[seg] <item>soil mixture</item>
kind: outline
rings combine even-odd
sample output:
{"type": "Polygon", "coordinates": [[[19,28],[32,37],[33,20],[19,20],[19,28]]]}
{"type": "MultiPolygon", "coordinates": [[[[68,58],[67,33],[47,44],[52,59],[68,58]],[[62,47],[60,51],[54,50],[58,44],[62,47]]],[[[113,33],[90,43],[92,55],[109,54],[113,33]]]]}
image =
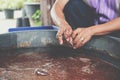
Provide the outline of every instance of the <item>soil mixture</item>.
{"type": "MultiPolygon", "coordinates": [[[[23,51],[19,53],[11,51],[12,52],[8,51],[8,53],[11,53],[11,54],[7,55],[1,55],[0,58],[0,80],[120,80],[120,70],[114,67],[110,64],[106,62],[101,60],[98,58],[88,55],[87,55],[84,53],[82,53],[74,55],[60,55],[57,53],[52,54],[50,53],[44,53],[32,51],[27,51],[25,52],[23,51]],[[12,53],[16,53],[17,54],[12,55],[11,56],[12,53]]],[[[70,54],[72,53],[67,53],[70,54]]],[[[62,52],[61,54],[63,54],[62,52]]],[[[65,52],[64,54],[66,54],[65,52]]],[[[72,54],[74,54],[73,52],[72,54]]]]}

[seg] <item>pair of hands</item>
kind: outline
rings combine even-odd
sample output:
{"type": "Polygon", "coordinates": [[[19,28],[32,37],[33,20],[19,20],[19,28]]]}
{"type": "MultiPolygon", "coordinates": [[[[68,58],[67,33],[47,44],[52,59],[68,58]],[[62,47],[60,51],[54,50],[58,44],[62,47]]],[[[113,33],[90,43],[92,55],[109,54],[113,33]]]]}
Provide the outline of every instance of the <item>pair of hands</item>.
{"type": "Polygon", "coordinates": [[[87,27],[89,28],[78,28],[74,30],[72,30],[72,28],[68,26],[66,27],[60,27],[56,36],[56,37],[61,45],[65,43],[64,42],[65,39],[65,42],[69,43],[67,44],[72,44],[68,46],[70,46],[74,48],[75,49],[79,48],[83,46],[92,38],[93,34],[91,28],[87,27]],[[64,39],[63,38],[64,36],[64,39]]]}

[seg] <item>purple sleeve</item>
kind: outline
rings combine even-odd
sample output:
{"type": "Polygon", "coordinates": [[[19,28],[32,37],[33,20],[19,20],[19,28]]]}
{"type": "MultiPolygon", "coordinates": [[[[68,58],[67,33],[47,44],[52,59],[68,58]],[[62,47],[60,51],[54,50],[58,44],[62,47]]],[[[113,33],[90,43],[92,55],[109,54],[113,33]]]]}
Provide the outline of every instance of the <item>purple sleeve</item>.
{"type": "Polygon", "coordinates": [[[88,0],[89,5],[94,8],[97,14],[98,18],[99,19],[96,19],[95,23],[96,21],[96,24],[107,22],[117,17],[118,17],[118,10],[117,5],[118,3],[119,5],[118,0],[88,0]]]}

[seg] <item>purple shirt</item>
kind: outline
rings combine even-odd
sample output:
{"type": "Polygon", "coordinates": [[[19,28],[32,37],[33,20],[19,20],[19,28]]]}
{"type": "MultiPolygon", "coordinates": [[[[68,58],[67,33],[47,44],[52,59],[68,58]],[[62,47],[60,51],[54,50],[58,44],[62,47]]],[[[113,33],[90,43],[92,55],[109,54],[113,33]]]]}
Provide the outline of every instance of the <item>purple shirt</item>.
{"type": "Polygon", "coordinates": [[[93,8],[94,8],[96,12],[99,16],[98,15],[98,19],[95,20],[95,24],[107,22],[117,17],[118,17],[118,10],[117,3],[118,5],[118,0],[87,0],[88,4],[93,8]]]}

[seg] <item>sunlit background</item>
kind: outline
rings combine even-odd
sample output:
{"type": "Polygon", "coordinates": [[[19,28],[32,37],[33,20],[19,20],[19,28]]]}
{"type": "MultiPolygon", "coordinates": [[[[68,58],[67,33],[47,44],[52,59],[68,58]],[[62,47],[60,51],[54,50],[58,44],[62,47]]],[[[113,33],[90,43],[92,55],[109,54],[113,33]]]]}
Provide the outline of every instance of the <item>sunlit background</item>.
{"type": "Polygon", "coordinates": [[[25,18],[29,18],[29,24],[26,24],[24,23],[24,27],[27,26],[38,26],[42,25],[42,22],[40,20],[40,7],[38,7],[38,3],[40,6],[40,0],[0,0],[0,34],[2,34],[8,32],[9,27],[10,28],[23,27],[23,25],[19,24],[21,23],[20,20],[20,19],[23,20],[25,18]],[[28,14],[26,13],[30,13],[29,12],[25,10],[28,6],[26,5],[32,5],[32,6],[36,5],[36,3],[38,8],[36,9],[35,7],[34,10],[37,10],[33,12],[31,16],[28,14]],[[7,16],[6,18],[5,10],[13,10],[13,14],[11,13],[9,13],[7,12],[10,17],[7,16]],[[9,15],[12,14],[12,16],[9,15]]]}

